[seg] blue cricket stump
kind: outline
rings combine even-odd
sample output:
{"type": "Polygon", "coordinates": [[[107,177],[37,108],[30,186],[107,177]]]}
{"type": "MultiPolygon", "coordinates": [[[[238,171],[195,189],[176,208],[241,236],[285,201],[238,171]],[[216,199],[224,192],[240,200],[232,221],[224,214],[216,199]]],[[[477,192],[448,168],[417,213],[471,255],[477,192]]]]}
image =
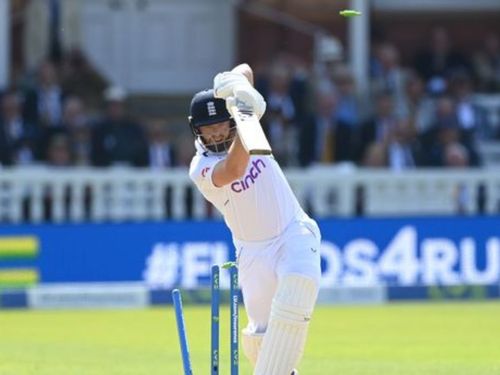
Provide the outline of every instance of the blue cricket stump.
{"type": "Polygon", "coordinates": [[[230,375],[238,375],[239,367],[239,351],[238,347],[239,337],[239,320],[238,301],[239,297],[238,286],[238,270],[236,266],[234,266],[229,269],[230,275],[230,312],[231,322],[230,326],[231,330],[230,335],[230,352],[231,360],[230,375]]]}
{"type": "Polygon", "coordinates": [[[211,269],[211,375],[219,375],[219,323],[220,301],[220,289],[219,285],[220,275],[220,271],[219,266],[213,265],[211,269]]]}
{"type": "Polygon", "coordinates": [[[176,317],[177,327],[181,349],[184,371],[184,375],[192,375],[192,370],[188,345],[185,325],[183,311],[181,295],[179,290],[175,288],[172,292],[173,303],[174,305],[176,317]]]}

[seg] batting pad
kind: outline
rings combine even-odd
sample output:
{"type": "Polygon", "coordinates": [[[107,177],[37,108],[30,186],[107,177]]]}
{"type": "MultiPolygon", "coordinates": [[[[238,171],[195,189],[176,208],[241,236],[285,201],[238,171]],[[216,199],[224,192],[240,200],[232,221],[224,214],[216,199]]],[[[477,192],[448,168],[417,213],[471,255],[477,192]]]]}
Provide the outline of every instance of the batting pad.
{"type": "Polygon", "coordinates": [[[312,279],[299,275],[287,275],[280,282],[272,306],[270,319],[257,362],[254,375],[289,375],[298,364],[302,356],[307,336],[309,322],[312,314],[318,291],[318,287],[312,279]]]}
{"type": "Polygon", "coordinates": [[[263,333],[251,333],[249,330],[245,329],[242,332],[242,343],[243,351],[245,355],[251,363],[253,368],[255,367],[260,350],[262,342],[264,335],[263,333]]]}

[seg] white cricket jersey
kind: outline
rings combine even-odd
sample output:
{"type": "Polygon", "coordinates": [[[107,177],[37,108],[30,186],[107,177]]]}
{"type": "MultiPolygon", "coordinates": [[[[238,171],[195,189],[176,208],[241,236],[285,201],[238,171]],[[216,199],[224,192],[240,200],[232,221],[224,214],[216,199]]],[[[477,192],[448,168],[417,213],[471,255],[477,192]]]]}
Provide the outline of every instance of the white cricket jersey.
{"type": "Polygon", "coordinates": [[[245,174],[241,178],[221,187],[217,187],[213,184],[212,175],[215,165],[225,157],[202,152],[200,145],[196,144],[197,152],[191,162],[189,175],[205,198],[213,204],[223,215],[226,223],[231,231],[234,239],[245,241],[263,241],[279,236],[292,221],[299,220],[307,216],[301,208],[280,167],[272,156],[251,155],[245,174]]]}

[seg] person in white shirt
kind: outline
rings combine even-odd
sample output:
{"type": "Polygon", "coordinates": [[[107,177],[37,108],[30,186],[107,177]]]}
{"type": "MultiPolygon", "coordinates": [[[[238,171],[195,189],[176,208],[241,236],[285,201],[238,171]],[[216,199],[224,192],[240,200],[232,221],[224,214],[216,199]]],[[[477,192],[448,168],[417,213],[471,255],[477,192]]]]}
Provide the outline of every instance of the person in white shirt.
{"type": "Polygon", "coordinates": [[[253,87],[253,72],[247,64],[241,64],[231,71],[218,74],[214,80],[214,89],[197,93],[192,99],[189,120],[195,139],[196,153],[191,162],[189,174],[199,190],[221,213],[232,234],[239,270],[241,288],[249,323],[243,331],[242,340],[243,351],[254,367],[256,375],[281,375],[298,374],[296,370],[304,349],[309,323],[317,297],[321,277],[320,256],[321,235],[317,224],[301,208],[274,156],[249,155],[238,136],[235,123],[226,108],[226,101],[251,106],[260,119],[265,110],[265,103],[262,97],[253,87]]]}

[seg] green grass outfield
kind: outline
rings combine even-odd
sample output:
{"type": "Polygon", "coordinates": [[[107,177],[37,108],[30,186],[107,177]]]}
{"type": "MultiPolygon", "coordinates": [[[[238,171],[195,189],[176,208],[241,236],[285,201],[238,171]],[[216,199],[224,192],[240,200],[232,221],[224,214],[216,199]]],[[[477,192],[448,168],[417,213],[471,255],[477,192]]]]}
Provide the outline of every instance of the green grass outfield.
{"type": "MultiPolygon", "coordinates": [[[[394,304],[374,307],[318,307],[312,320],[310,337],[301,366],[301,375],[413,375],[479,375],[500,374],[500,302],[463,303],[394,304]]],[[[167,307],[143,310],[63,311],[0,311],[0,375],[69,375],[73,374],[98,375],[124,374],[182,375],[181,361],[173,310],[167,307]]],[[[208,307],[187,307],[185,313],[195,374],[209,374],[210,313],[208,307]]],[[[224,306],[221,318],[222,336],[221,374],[229,374],[228,357],[228,309],[224,306]]],[[[250,369],[245,359],[241,357],[241,374],[250,374],[250,369]]],[[[241,324],[246,320],[242,315],[241,324]]]]}

